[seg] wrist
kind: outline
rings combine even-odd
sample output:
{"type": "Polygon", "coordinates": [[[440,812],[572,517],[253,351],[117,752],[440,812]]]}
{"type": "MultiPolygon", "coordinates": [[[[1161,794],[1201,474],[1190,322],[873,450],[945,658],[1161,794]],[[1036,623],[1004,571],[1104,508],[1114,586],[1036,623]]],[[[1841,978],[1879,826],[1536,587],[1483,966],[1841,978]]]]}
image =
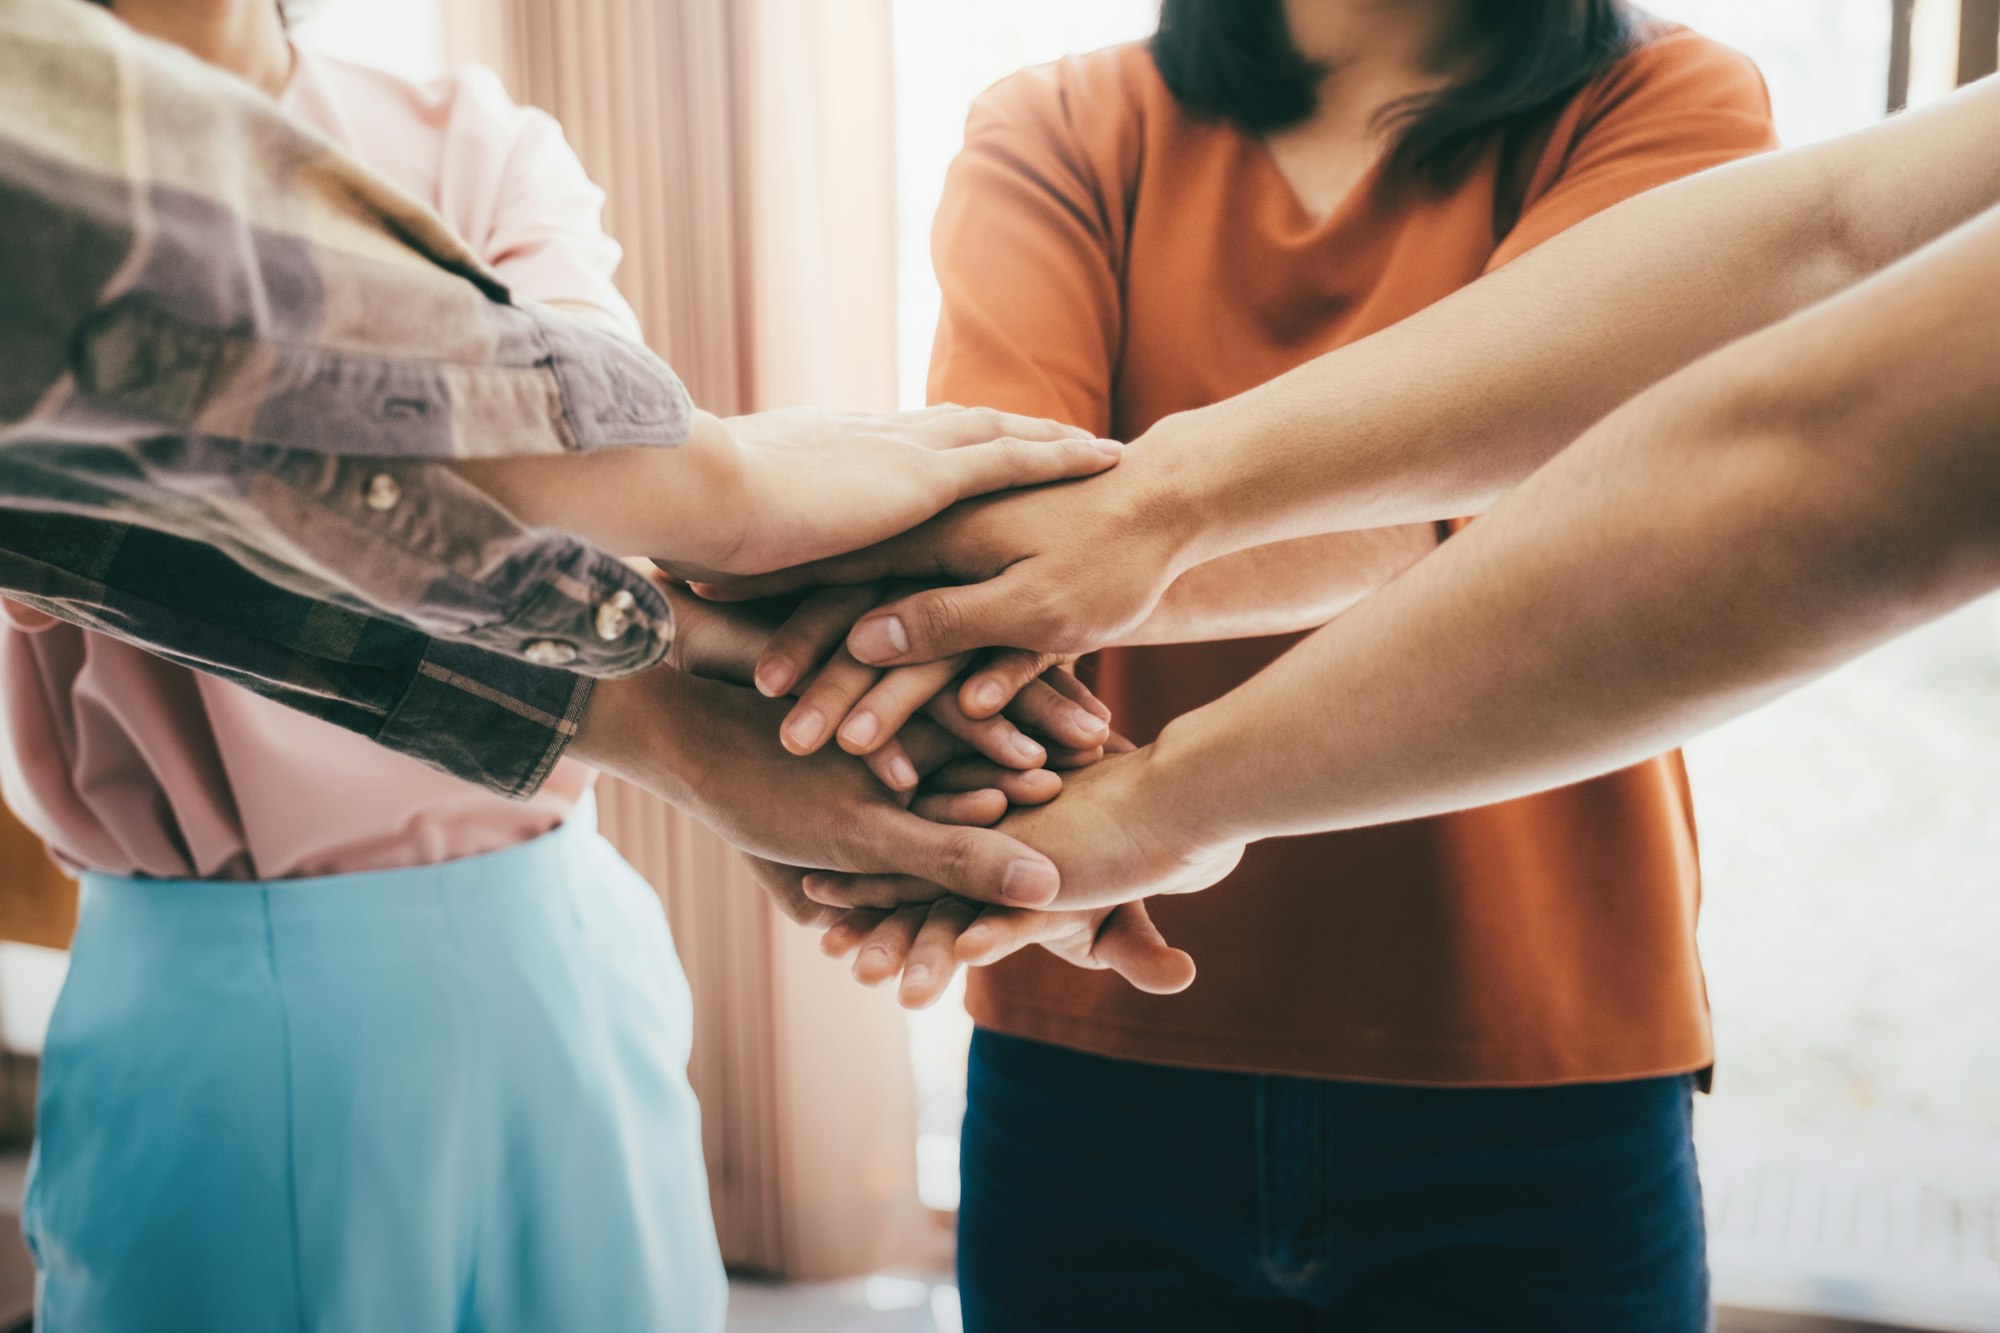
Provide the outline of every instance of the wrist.
{"type": "Polygon", "coordinates": [[[1242,464],[1244,449],[1236,441],[1253,432],[1237,399],[1165,416],[1134,443],[1114,475],[1131,470],[1148,507],[1148,524],[1164,536],[1174,578],[1194,567],[1270,540],[1248,510],[1256,498],[1242,464]]]}
{"type": "Polygon", "coordinates": [[[1185,412],[1162,419],[1129,447],[1118,467],[1105,474],[1101,481],[1120,487],[1125,496],[1125,530],[1139,536],[1146,549],[1139,554],[1162,572],[1163,586],[1210,557],[1200,553],[1208,541],[1203,524],[1204,497],[1200,492],[1201,469],[1193,465],[1201,432],[1197,412],[1185,412]]]}
{"type": "Polygon", "coordinates": [[[691,797],[685,777],[691,771],[686,759],[683,722],[691,702],[682,696],[692,679],[672,668],[658,667],[642,673],[598,681],[582,716],[568,754],[604,772],[632,783],[678,807],[688,808],[691,797]]]}
{"type": "Polygon", "coordinates": [[[677,474],[669,484],[642,494],[649,503],[663,505],[667,513],[654,512],[655,541],[642,551],[675,571],[692,575],[726,571],[749,538],[751,519],[761,501],[755,493],[755,476],[750,455],[726,421],[710,413],[697,412],[688,438],[674,450],[681,456],[677,474]]]}
{"type": "Polygon", "coordinates": [[[1170,824],[1175,843],[1197,854],[1246,843],[1267,835],[1240,799],[1255,788],[1253,777],[1235,776],[1238,757],[1227,743],[1227,733],[1211,724],[1216,710],[1213,704],[1170,721],[1147,751],[1150,755],[1150,783],[1161,795],[1159,814],[1161,822],[1170,824]]]}

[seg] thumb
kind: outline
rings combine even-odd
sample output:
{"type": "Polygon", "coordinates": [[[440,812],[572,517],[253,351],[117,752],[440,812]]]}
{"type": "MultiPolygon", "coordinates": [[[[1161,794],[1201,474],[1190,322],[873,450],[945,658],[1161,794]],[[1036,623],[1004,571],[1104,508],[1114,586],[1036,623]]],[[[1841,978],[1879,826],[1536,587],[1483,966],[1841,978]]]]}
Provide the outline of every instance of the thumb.
{"type": "Polygon", "coordinates": [[[1043,632],[1038,617],[1023,613],[1040,602],[1025,591],[1026,577],[1017,564],[985,582],[928,589],[876,609],[856,622],[846,642],[855,659],[875,667],[929,662],[992,646],[1041,647],[1030,641],[1043,632]]]}
{"type": "Polygon", "coordinates": [[[1090,476],[1116,466],[1125,447],[1117,441],[1069,438],[1038,440],[1007,437],[932,453],[933,465],[944,473],[949,493],[958,501],[988,493],[1090,476]]]}
{"type": "Polygon", "coordinates": [[[1093,951],[1098,960],[1143,993],[1170,994],[1185,990],[1194,982],[1196,967],[1190,954],[1169,945],[1149,917],[1142,902],[1130,902],[1113,910],[1099,933],[1093,951]]]}
{"type": "MultiPolygon", "coordinates": [[[[869,843],[874,864],[860,869],[911,877],[973,901],[1011,906],[1041,906],[1055,900],[1061,879],[1053,861],[1020,841],[996,830],[977,826],[937,824],[904,810],[887,806],[869,843]]],[[[863,875],[861,882],[880,878],[863,875]]]]}

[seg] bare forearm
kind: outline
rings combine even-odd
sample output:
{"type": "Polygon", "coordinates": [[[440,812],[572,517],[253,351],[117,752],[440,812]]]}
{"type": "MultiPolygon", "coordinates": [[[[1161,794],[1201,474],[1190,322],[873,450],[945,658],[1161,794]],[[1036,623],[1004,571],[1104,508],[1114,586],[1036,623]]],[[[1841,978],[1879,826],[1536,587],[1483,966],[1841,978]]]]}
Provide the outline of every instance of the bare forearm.
{"type": "Polygon", "coordinates": [[[745,484],[742,454],[725,424],[709,414],[699,412],[689,440],[669,448],[612,449],[584,455],[532,456],[459,462],[452,469],[478,486],[527,524],[567,531],[609,551],[709,563],[741,536],[745,484]]]}
{"type": "Polygon", "coordinates": [[[1513,264],[1389,329],[1222,404],[1168,419],[1148,441],[1175,452],[1173,472],[1190,496],[1178,511],[1190,527],[1188,561],[1312,532],[1383,526],[1480,512],[1617,403],[1712,349],[1823,300],[2000,200],[2000,80],[1988,80],[1938,105],[1842,140],[1728,166],[1633,199],[1545,243],[1513,264]]]}
{"type": "Polygon", "coordinates": [[[1358,532],[1328,534],[1252,548],[1194,567],[1171,585],[1152,614],[1123,641],[1129,644],[1159,644],[1247,638],[1291,633],[1322,626],[1436,549],[1437,535],[1432,523],[1358,532]]]}
{"type": "Polygon", "coordinates": [[[1842,297],[1726,349],[1631,402],[1441,551],[1233,695],[1174,724],[1158,747],[1173,799],[1221,840],[1384,822],[1485,803],[1609,770],[1654,752],[2000,584],[2000,326],[1990,317],[1990,294],[2000,287],[2000,211],[1842,297]]]}

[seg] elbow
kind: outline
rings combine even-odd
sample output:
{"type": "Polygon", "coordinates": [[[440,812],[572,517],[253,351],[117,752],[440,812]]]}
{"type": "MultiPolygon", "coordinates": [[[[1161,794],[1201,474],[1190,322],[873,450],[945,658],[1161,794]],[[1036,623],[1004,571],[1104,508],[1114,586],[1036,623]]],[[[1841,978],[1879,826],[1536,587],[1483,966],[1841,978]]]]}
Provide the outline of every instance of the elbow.
{"type": "Polygon", "coordinates": [[[1872,275],[1898,256],[1890,253],[1867,222],[1867,210],[1847,173],[1837,169],[1835,162],[1822,160],[1813,179],[1820,206],[1809,210],[1812,224],[1804,239],[1805,251],[1801,261],[1802,289],[1793,308],[1800,309],[1844,291],[1872,275]]]}

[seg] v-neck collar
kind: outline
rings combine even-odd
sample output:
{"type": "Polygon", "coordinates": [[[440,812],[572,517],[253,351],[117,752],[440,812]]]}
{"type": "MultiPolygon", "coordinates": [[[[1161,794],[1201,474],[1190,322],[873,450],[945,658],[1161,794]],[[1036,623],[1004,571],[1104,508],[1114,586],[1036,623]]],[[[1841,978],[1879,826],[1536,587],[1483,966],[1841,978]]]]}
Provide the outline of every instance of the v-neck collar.
{"type": "Polygon", "coordinates": [[[1365,210],[1378,190],[1387,156],[1379,153],[1338,201],[1323,215],[1313,212],[1267,142],[1262,137],[1232,128],[1241,145],[1241,150],[1257,160],[1256,170],[1268,174],[1285,201],[1287,232],[1285,239],[1308,243],[1346,229],[1360,212],[1365,210]]]}

